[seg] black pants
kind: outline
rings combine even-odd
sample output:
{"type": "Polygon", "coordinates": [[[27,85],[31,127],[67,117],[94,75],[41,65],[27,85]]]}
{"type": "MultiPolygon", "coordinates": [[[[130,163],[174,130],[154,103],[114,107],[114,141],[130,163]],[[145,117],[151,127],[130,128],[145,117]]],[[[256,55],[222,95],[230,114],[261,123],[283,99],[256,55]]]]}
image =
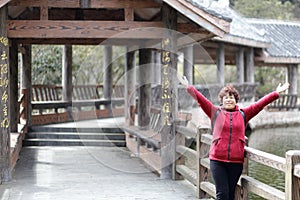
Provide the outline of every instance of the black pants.
{"type": "Polygon", "coordinates": [[[238,181],[243,169],[243,164],[239,163],[229,163],[211,160],[210,161],[210,170],[216,186],[216,200],[234,200],[235,196],[235,189],[238,181]]]}

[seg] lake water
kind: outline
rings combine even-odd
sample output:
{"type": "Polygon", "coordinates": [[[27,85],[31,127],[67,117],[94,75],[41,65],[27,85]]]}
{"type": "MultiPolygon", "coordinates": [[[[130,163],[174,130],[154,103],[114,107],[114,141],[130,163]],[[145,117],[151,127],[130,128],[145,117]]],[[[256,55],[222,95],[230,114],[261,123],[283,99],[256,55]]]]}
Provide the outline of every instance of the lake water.
{"type": "MultiPolygon", "coordinates": [[[[249,135],[249,139],[248,146],[270,153],[274,154],[281,157],[285,157],[285,153],[289,150],[300,150],[300,127],[283,127],[285,128],[280,128],[264,129],[256,130],[249,135]]],[[[283,191],[285,186],[285,178],[284,173],[266,166],[250,161],[249,164],[249,175],[260,181],[261,181],[283,191]]],[[[263,200],[263,198],[258,197],[252,194],[250,197],[251,200],[263,200]]]]}

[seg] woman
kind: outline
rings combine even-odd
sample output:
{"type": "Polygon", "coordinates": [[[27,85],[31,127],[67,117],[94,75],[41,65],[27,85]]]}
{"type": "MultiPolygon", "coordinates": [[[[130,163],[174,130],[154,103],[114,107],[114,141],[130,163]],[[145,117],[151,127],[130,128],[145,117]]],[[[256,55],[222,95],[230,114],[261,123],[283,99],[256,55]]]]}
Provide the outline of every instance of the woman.
{"type": "Polygon", "coordinates": [[[211,174],[215,183],[217,200],[234,200],[235,190],[238,181],[243,169],[244,155],[245,137],[244,133],[248,122],[264,108],[268,104],[279,98],[279,94],[287,90],[289,86],[288,82],[283,85],[279,84],[276,90],[265,96],[258,101],[244,108],[240,109],[238,105],[239,97],[238,93],[234,87],[230,85],[223,87],[218,96],[221,106],[215,106],[198,91],[194,86],[190,85],[185,77],[178,77],[182,85],[186,87],[188,93],[196,100],[207,116],[211,119],[212,123],[213,138],[209,154],[211,174]]]}

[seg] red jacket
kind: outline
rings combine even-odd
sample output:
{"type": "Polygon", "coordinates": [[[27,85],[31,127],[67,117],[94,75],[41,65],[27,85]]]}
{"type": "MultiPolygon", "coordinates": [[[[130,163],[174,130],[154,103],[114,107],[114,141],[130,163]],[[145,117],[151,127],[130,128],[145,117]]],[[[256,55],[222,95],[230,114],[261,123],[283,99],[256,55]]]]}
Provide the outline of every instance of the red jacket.
{"type": "MultiPolygon", "coordinates": [[[[245,137],[244,133],[245,131],[245,126],[244,119],[242,115],[239,111],[238,105],[236,105],[235,111],[227,111],[222,108],[216,119],[215,124],[213,128],[213,140],[210,148],[209,159],[214,160],[225,162],[243,163],[244,159],[244,155],[245,137]]],[[[256,115],[267,105],[280,97],[277,92],[272,92],[262,98],[258,101],[246,107],[241,109],[244,112],[246,124],[247,125],[250,119],[251,119],[256,115]]],[[[197,101],[199,105],[210,119],[212,120],[215,114],[219,107],[214,105],[192,86],[189,86],[187,89],[188,93],[197,101]]]]}

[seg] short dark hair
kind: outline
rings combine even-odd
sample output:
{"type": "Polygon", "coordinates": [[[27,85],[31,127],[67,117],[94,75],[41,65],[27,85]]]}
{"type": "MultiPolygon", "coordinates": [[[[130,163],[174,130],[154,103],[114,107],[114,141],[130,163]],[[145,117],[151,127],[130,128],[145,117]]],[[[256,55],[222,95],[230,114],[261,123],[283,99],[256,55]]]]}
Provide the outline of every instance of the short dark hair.
{"type": "Polygon", "coordinates": [[[227,94],[232,95],[233,95],[237,103],[239,100],[239,94],[237,90],[235,89],[233,85],[230,84],[222,88],[218,95],[218,97],[221,104],[223,100],[223,97],[227,95],[227,94]]]}

